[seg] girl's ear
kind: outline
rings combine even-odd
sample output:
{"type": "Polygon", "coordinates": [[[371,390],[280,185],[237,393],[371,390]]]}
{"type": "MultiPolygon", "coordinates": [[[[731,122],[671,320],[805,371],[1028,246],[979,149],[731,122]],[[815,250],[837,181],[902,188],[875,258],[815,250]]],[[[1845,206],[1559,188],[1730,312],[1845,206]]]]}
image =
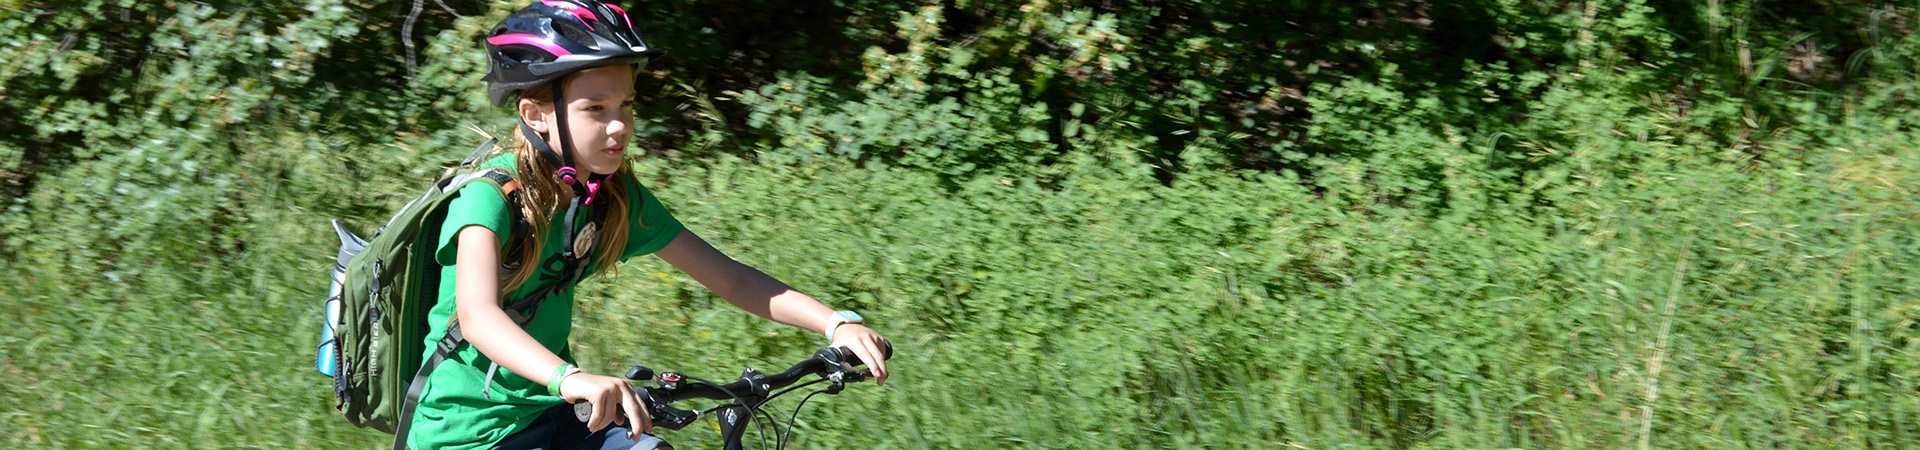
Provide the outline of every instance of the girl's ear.
{"type": "Polygon", "coordinates": [[[523,98],[518,101],[518,111],[521,119],[527,123],[535,132],[543,134],[549,132],[548,119],[548,115],[544,108],[537,102],[530,99],[523,98]]]}

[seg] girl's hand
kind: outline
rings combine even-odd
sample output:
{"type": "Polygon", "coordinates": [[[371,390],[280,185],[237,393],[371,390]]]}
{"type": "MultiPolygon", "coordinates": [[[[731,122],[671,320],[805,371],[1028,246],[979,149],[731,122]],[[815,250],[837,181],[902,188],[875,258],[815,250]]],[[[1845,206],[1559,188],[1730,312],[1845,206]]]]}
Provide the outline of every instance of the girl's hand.
{"type": "Polygon", "coordinates": [[[579,372],[565,377],[560,384],[561,397],[570,403],[589,402],[593,411],[587,422],[590,431],[599,431],[611,422],[625,425],[630,424],[629,440],[638,440],[640,435],[651,431],[650,413],[625,379],[579,372]]]}
{"type": "Polygon", "coordinates": [[[829,346],[845,347],[854,352],[871,371],[877,385],[884,385],[888,372],[886,368],[883,350],[885,339],[877,333],[861,324],[845,323],[838,326],[834,331],[834,339],[829,346]]]}

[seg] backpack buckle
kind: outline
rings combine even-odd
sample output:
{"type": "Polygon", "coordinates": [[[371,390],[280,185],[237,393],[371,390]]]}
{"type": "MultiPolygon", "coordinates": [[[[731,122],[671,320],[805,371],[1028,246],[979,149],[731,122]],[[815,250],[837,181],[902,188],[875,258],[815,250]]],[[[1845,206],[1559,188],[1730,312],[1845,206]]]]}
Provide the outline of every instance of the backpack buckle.
{"type": "Polygon", "coordinates": [[[439,352],[443,354],[451,354],[454,350],[464,339],[457,322],[456,322],[442,339],[437,342],[436,346],[439,352]]]}

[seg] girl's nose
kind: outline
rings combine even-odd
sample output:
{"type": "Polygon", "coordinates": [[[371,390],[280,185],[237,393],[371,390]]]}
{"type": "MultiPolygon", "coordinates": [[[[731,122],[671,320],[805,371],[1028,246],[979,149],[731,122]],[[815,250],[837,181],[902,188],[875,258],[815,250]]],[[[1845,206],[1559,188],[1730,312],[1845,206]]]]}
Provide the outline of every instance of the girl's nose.
{"type": "Polygon", "coordinates": [[[631,126],[630,123],[631,119],[626,117],[622,117],[609,123],[607,131],[608,135],[614,137],[620,137],[629,130],[631,126]]]}

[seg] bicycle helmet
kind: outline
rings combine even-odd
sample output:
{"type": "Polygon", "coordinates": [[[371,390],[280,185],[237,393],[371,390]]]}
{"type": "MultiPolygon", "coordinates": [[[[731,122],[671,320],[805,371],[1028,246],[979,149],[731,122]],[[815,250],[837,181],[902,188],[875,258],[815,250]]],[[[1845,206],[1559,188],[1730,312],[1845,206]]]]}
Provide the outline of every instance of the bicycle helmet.
{"type": "MultiPolygon", "coordinates": [[[[490,69],[485,78],[490,99],[497,106],[503,106],[525,89],[551,83],[554,104],[564,104],[563,76],[585,69],[622,64],[644,65],[651,57],[663,53],[645,43],[623,8],[595,0],[538,0],[521,9],[494,27],[485,40],[490,69]]],[[[580,180],[570,150],[566,114],[558,114],[556,132],[562,151],[555,151],[523,120],[520,125],[522,134],[541,156],[556,168],[556,177],[575,190],[575,205],[569,208],[569,228],[573,211],[577,206],[591,203],[600,186],[596,179],[580,180]]]]}
{"type": "Polygon", "coordinates": [[[663,53],[646,44],[622,7],[593,0],[543,0],[533,2],[502,21],[489,32],[484,45],[489,61],[489,71],[485,78],[490,99],[497,106],[502,106],[521,90],[553,82],[566,75],[582,69],[619,64],[644,64],[652,57],[663,53]]]}

